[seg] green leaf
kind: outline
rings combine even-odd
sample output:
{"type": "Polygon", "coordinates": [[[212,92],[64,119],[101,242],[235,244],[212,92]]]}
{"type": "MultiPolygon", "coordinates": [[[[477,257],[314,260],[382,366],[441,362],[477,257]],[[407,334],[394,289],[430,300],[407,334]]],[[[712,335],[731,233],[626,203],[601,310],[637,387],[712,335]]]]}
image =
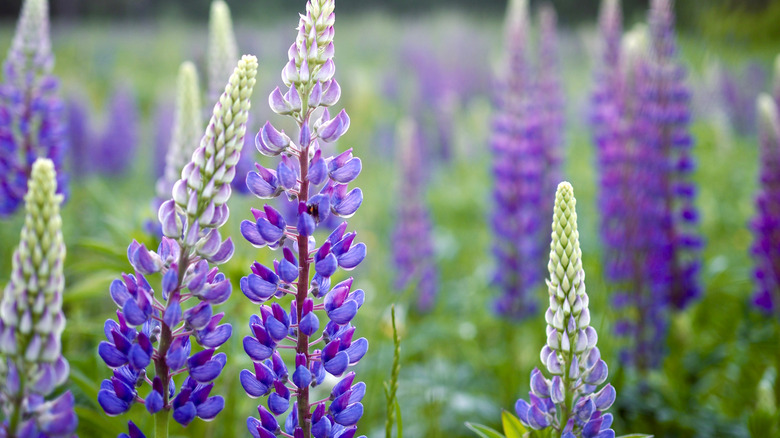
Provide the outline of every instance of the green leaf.
{"type": "Polygon", "coordinates": [[[502,423],[504,431],[506,438],[523,438],[528,431],[522,424],[519,419],[504,409],[502,412],[502,423]]]}
{"type": "Polygon", "coordinates": [[[653,438],[653,435],[643,434],[627,434],[629,435],[623,435],[615,438],[653,438]]]}
{"type": "Polygon", "coordinates": [[[480,424],[467,422],[464,424],[482,438],[507,438],[500,433],[489,427],[480,424]]]}

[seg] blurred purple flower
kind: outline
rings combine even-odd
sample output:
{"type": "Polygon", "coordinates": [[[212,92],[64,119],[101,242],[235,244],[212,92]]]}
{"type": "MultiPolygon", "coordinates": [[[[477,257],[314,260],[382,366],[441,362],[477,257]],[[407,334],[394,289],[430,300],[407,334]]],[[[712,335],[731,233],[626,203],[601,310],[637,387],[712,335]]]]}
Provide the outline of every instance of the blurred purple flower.
{"type": "Polygon", "coordinates": [[[4,82],[0,84],[0,217],[13,214],[22,202],[27,189],[27,181],[33,164],[38,157],[47,157],[53,161],[57,170],[58,190],[63,194],[67,193],[66,177],[63,171],[63,160],[68,146],[64,110],[64,105],[57,95],[59,82],[51,73],[55,61],[50,47],[48,4],[45,0],[26,0],[23,5],[12,43],[3,66],[4,82]]]}
{"type": "Polygon", "coordinates": [[[70,168],[75,178],[81,178],[86,175],[91,154],[94,142],[92,129],[90,123],[90,116],[87,104],[79,98],[71,98],[67,100],[67,119],[70,150],[70,168]]]}
{"type": "Polygon", "coordinates": [[[506,33],[506,65],[496,90],[496,101],[497,111],[493,121],[493,129],[490,147],[493,154],[493,173],[494,177],[492,225],[495,235],[493,251],[496,258],[496,271],[492,281],[502,293],[495,303],[495,310],[502,316],[519,319],[532,315],[536,309],[536,303],[531,292],[540,283],[542,275],[542,265],[535,262],[543,252],[544,245],[538,211],[545,211],[541,202],[546,180],[546,158],[541,139],[541,122],[534,98],[534,85],[529,76],[530,68],[527,54],[528,46],[528,13],[526,1],[512,1],[508,11],[506,33]]]}
{"type": "Polygon", "coordinates": [[[416,125],[410,118],[400,123],[396,141],[400,155],[402,173],[400,179],[400,187],[398,199],[398,215],[392,239],[393,256],[398,273],[396,279],[396,288],[402,291],[411,285],[417,292],[417,309],[423,312],[429,311],[433,308],[438,290],[438,282],[434,256],[434,250],[432,238],[432,225],[429,212],[423,196],[426,184],[425,161],[420,152],[421,144],[416,125]]]}
{"type": "Polygon", "coordinates": [[[759,180],[759,190],[756,200],[756,214],[751,225],[754,235],[752,250],[755,262],[756,293],[753,302],[761,309],[771,313],[778,313],[780,298],[780,118],[777,105],[770,96],[761,94],[756,102],[759,119],[760,167],[759,180]]]}
{"type": "Polygon", "coordinates": [[[137,151],[139,140],[139,116],[135,98],[131,90],[124,85],[115,90],[107,104],[105,112],[107,116],[103,130],[95,144],[95,149],[91,155],[91,166],[93,171],[104,175],[113,176],[124,173],[133,163],[137,151]]]}

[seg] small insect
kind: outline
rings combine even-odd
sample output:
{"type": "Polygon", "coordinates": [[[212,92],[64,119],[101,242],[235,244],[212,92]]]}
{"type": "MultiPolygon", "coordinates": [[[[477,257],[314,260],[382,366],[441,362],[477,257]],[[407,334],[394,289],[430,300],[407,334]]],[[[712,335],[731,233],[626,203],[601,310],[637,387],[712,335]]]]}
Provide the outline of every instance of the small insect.
{"type": "Polygon", "coordinates": [[[317,224],[318,222],[319,224],[319,213],[318,204],[314,203],[307,205],[306,212],[312,216],[313,216],[317,224]]]}

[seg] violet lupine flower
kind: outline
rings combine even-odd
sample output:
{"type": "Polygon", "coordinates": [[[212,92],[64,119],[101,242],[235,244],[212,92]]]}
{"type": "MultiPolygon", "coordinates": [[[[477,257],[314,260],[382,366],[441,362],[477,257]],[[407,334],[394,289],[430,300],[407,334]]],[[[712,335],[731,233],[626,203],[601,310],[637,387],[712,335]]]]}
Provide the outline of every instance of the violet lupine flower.
{"type": "Polygon", "coordinates": [[[72,437],[77,426],[73,395],[68,391],[51,401],[45,400],[56,388],[64,383],[69,373],[69,366],[61,351],[61,337],[65,324],[62,303],[64,288],[63,264],[66,252],[61,230],[60,206],[63,196],[58,194],[54,162],[40,157],[33,165],[25,201],[26,216],[19,245],[13,256],[11,279],[4,291],[0,308],[0,381],[0,407],[6,418],[0,425],[0,436],[10,438],[33,437],[72,437]]]}
{"type": "Polygon", "coordinates": [[[627,219],[628,214],[640,214],[624,207],[633,199],[625,188],[630,186],[631,163],[629,157],[630,146],[628,132],[624,125],[628,124],[625,103],[626,92],[625,87],[623,57],[621,48],[622,28],[622,15],[619,0],[602,0],[599,22],[602,40],[602,58],[595,77],[596,84],[591,100],[591,121],[593,126],[599,172],[599,183],[598,204],[602,213],[600,227],[601,237],[605,244],[605,270],[610,281],[621,282],[631,277],[629,269],[624,268],[625,260],[629,257],[626,253],[631,246],[626,230],[628,223],[635,222],[627,219]]]}
{"type": "Polygon", "coordinates": [[[656,231],[641,227],[648,237],[652,235],[652,249],[645,260],[649,270],[647,278],[654,296],[659,296],[675,309],[682,309],[700,294],[698,279],[701,239],[696,230],[698,214],[695,204],[696,189],[690,178],[695,166],[691,152],[693,141],[688,129],[690,122],[690,93],[685,82],[686,71],[677,58],[674,30],[673,0],[653,0],[649,14],[650,56],[641,66],[638,80],[640,100],[635,128],[635,135],[647,159],[636,167],[644,169],[648,178],[645,185],[648,214],[645,218],[656,231]]]}
{"type": "Polygon", "coordinates": [[[393,236],[393,256],[398,272],[396,286],[400,291],[411,285],[417,290],[417,309],[423,312],[431,310],[434,305],[438,287],[432,236],[432,226],[428,209],[422,196],[425,185],[424,161],[420,156],[420,139],[416,124],[409,118],[399,124],[397,142],[399,146],[402,172],[398,201],[398,214],[396,226],[393,236]]]}
{"type": "Polygon", "coordinates": [[[548,281],[549,307],[545,315],[547,326],[547,341],[541,352],[541,360],[551,378],[547,378],[544,372],[536,367],[531,374],[529,400],[519,399],[514,407],[522,424],[535,430],[552,429],[563,438],[615,438],[615,433],[610,427],[612,423],[612,415],[604,412],[615,402],[616,392],[610,383],[597,390],[606,381],[608,369],[597,347],[597,332],[590,325],[589,299],[586,293],[577,225],[576,202],[571,184],[563,182],[558,185],[554,207],[552,227],[552,237],[548,267],[550,277],[548,281]]]}
{"type": "Polygon", "coordinates": [[[75,178],[83,177],[88,171],[87,164],[89,160],[89,155],[92,151],[93,137],[89,120],[89,112],[86,103],[79,99],[75,98],[71,98],[66,101],[67,120],[70,149],[70,169],[75,178]]]}
{"type": "Polygon", "coordinates": [[[507,50],[507,66],[503,79],[496,90],[497,112],[493,122],[493,134],[490,144],[493,155],[494,190],[493,195],[495,204],[492,219],[493,227],[496,232],[496,239],[493,251],[497,259],[497,266],[493,281],[502,293],[495,303],[496,312],[511,318],[521,319],[533,313],[537,307],[531,292],[541,280],[541,269],[535,262],[543,252],[541,228],[537,213],[543,208],[540,195],[543,191],[544,179],[545,155],[540,142],[540,125],[537,113],[532,106],[532,84],[528,78],[529,69],[527,58],[528,5],[526,0],[515,0],[510,3],[507,20],[506,44],[507,50]]]}
{"type": "Polygon", "coordinates": [[[340,96],[340,87],[334,78],[334,0],[309,0],[299,22],[297,38],[288,51],[289,61],[282,71],[282,78],[288,91],[284,93],[277,87],[268,98],[273,112],[291,117],[300,129],[294,140],[267,122],[256,136],[257,149],[265,156],[281,156],[274,170],[256,164],[257,171],[246,175],[247,186],[254,195],[262,199],[269,199],[284,194],[299,201],[296,216],[288,219],[267,203],[262,210],[252,209],[253,219],[241,222],[242,235],[254,246],[282,250],[271,268],[255,262],[249,275],[241,278],[241,290],[253,303],[260,304],[260,315],[250,317],[251,335],[244,338],[244,349],[253,361],[253,369],[240,372],[240,382],[250,397],[267,397],[267,406],[258,406],[259,418],[249,417],[246,425],[253,437],[270,438],[280,433],[297,438],[353,438],[363,411],[362,399],[367,388],[363,382],[354,382],[355,374],[347,370],[367,353],[368,340],[356,337],[352,321],[365,299],[364,291],[352,288],[353,279],[349,278],[331,286],[331,279],[338,269],[352,270],[365,258],[366,245],[356,241],[356,232],[347,232],[347,222],[342,222],[318,247],[313,235],[322,222],[332,215],[347,218],[352,216],[362,203],[362,190],[348,186],[359,174],[363,165],[350,149],[333,157],[324,158],[319,144],[334,142],[348,130],[350,121],[344,109],[332,118],[327,108],[335,104],[340,96]],[[341,379],[331,390],[329,400],[310,401],[310,388],[322,384],[327,374],[341,379]],[[293,367],[289,371],[279,352],[283,348],[294,348],[293,367]],[[277,302],[264,304],[273,297],[280,298],[294,295],[288,311],[277,302]],[[282,426],[275,418],[289,412],[282,426]],[[281,344],[291,340],[295,346],[281,344]]]}
{"type": "Polygon", "coordinates": [[[4,81],[0,86],[0,217],[14,213],[22,201],[28,186],[27,180],[33,164],[38,157],[46,157],[52,160],[56,168],[58,190],[63,194],[67,192],[66,179],[62,167],[67,144],[64,105],[57,95],[58,81],[51,73],[54,63],[49,34],[48,4],[46,0],[25,0],[13,40],[3,67],[4,81]]]}
{"type": "Polygon", "coordinates": [[[91,159],[92,171],[111,176],[123,173],[132,165],[139,142],[139,113],[132,91],[125,87],[120,87],[114,91],[107,105],[106,111],[107,117],[103,131],[96,143],[96,148],[91,159]]]}
{"type": "Polygon", "coordinates": [[[780,300],[780,233],[780,117],[777,106],[770,95],[762,94],[757,98],[757,111],[759,120],[760,163],[759,192],[756,198],[756,215],[752,222],[755,241],[752,250],[755,261],[756,294],[754,296],[754,303],[760,308],[770,313],[777,313],[780,300]]]}
{"type": "Polygon", "coordinates": [[[539,41],[537,81],[535,91],[537,95],[540,121],[540,140],[545,157],[545,183],[544,194],[553,193],[558,183],[561,179],[561,163],[563,158],[565,101],[561,82],[558,52],[557,17],[556,11],[550,3],[544,3],[539,10],[539,41]]]}
{"type": "Polygon", "coordinates": [[[226,364],[226,354],[215,352],[232,334],[231,324],[220,324],[223,313],[213,314],[212,307],[227,301],[233,287],[215,265],[224,263],[231,258],[234,248],[231,238],[222,241],[218,229],[227,221],[229,213],[226,203],[231,193],[230,183],[235,174],[235,164],[243,144],[246,120],[257,69],[256,57],[247,55],[240,60],[216,106],[203,138],[172,190],[172,198],[161,205],[158,214],[164,237],[156,253],[135,241],[128,246],[128,258],[135,272],[114,281],[110,288],[111,296],[119,308],[116,321],[108,319],[104,328],[107,341],[100,344],[98,350],[101,357],[113,371],[113,376],[102,383],[97,399],[107,415],[117,415],[127,411],[135,402],[142,403],[155,418],[157,436],[166,436],[170,413],[178,423],[186,426],[197,417],[212,420],[224,408],[224,398],[211,394],[214,382],[226,364]],[[161,273],[161,293],[157,296],[145,277],[161,273]],[[188,375],[177,392],[172,376],[186,371],[188,375]],[[203,348],[193,353],[191,337],[203,348]],[[146,369],[153,361],[154,376],[147,376],[146,369]],[[151,387],[145,396],[140,393],[146,382],[151,387]],[[185,310],[186,301],[196,302],[185,310]]]}

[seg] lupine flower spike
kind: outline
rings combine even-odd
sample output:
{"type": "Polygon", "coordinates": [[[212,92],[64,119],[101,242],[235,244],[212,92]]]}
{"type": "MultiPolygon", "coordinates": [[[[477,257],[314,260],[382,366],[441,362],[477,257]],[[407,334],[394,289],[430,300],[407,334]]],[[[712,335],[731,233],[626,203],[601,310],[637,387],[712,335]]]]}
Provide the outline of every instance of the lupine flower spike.
{"type": "MultiPolygon", "coordinates": [[[[223,313],[213,314],[212,306],[226,302],[233,287],[215,265],[224,263],[231,258],[234,248],[230,237],[223,242],[218,230],[228,219],[227,201],[231,193],[230,184],[235,174],[235,165],[243,145],[246,121],[257,70],[256,57],[244,56],[239,62],[215,107],[205,134],[172,190],[172,198],[161,205],[158,214],[164,236],[156,253],[133,241],[128,248],[128,258],[135,272],[123,275],[111,284],[110,295],[118,307],[117,320],[107,320],[104,329],[107,340],[99,344],[99,355],[113,371],[113,376],[102,383],[97,400],[108,415],[117,415],[127,411],[135,403],[143,403],[150,414],[155,415],[155,437],[167,437],[169,416],[186,427],[196,417],[210,421],[224,408],[224,398],[211,394],[213,383],[226,364],[226,354],[215,352],[232,334],[231,324],[220,324],[223,313]],[[160,294],[156,294],[146,278],[155,274],[162,276],[160,294]],[[172,377],[184,372],[188,375],[177,389],[172,377]],[[203,348],[193,354],[192,338],[203,348]],[[147,377],[146,368],[153,362],[153,375],[147,377]]],[[[135,425],[130,424],[130,437],[141,436],[135,425]]]]}
{"type": "Polygon", "coordinates": [[[207,52],[208,82],[208,95],[209,101],[217,100],[225,82],[229,77],[239,57],[238,49],[233,29],[231,14],[228,6],[223,0],[214,0],[211,5],[209,20],[209,34],[207,52]]]}
{"type": "Polygon", "coordinates": [[[189,161],[200,140],[203,130],[201,119],[201,102],[198,75],[195,66],[190,62],[184,62],[180,67],[177,82],[177,89],[176,108],[172,133],[165,159],[165,168],[163,177],[158,180],[156,187],[157,195],[161,202],[169,198],[174,185],[181,175],[181,171],[189,161]]]}
{"type": "Polygon", "coordinates": [[[339,101],[340,88],[334,77],[334,0],[310,0],[300,18],[297,38],[288,51],[289,61],[282,71],[282,79],[288,90],[284,93],[277,87],[268,98],[273,112],[291,117],[298,125],[298,133],[293,139],[267,122],[256,137],[256,146],[262,154],[270,157],[281,156],[273,170],[256,164],[257,171],[246,175],[248,189],[261,200],[283,195],[299,203],[295,216],[286,218],[267,203],[262,210],[252,209],[253,219],[241,222],[241,233],[252,245],[280,250],[279,258],[268,267],[256,262],[251,267],[252,273],[241,279],[241,290],[253,303],[260,304],[260,315],[250,317],[251,335],[244,338],[244,349],[254,363],[252,369],[241,371],[240,380],[249,397],[267,397],[267,404],[258,406],[259,419],[251,416],[246,424],[252,437],[268,438],[278,435],[299,438],[352,438],[356,433],[356,424],[364,411],[361,403],[367,385],[354,381],[355,373],[347,370],[365,355],[369,344],[365,338],[356,338],[352,321],[365,299],[364,291],[352,289],[353,279],[349,278],[331,286],[331,279],[339,268],[349,271],[357,267],[366,255],[366,246],[356,240],[356,232],[347,232],[347,223],[343,222],[318,246],[313,234],[330,215],[346,218],[351,217],[362,203],[362,190],[347,186],[360,174],[362,163],[349,149],[333,157],[324,157],[320,144],[336,141],[349,129],[350,119],[344,110],[332,116],[327,108],[339,101]],[[310,400],[310,389],[323,383],[327,375],[340,378],[325,400],[310,400]],[[278,303],[262,304],[274,297],[279,298],[293,296],[289,312],[278,303]],[[295,364],[290,371],[278,351],[284,347],[296,353],[288,359],[295,364]],[[280,426],[275,417],[286,414],[284,424],[280,426]],[[324,316],[328,322],[319,323],[324,316]]]}
{"type": "Polygon", "coordinates": [[[0,216],[11,215],[21,203],[28,187],[27,179],[37,157],[49,157],[55,165],[59,193],[66,193],[66,181],[62,168],[67,142],[64,108],[62,101],[57,97],[58,80],[51,75],[54,64],[49,35],[48,0],[25,0],[21,12],[14,37],[3,67],[4,81],[0,86],[0,216]]]}
{"type": "Polygon", "coordinates": [[[402,171],[398,202],[398,216],[393,238],[393,246],[394,259],[398,272],[396,286],[399,290],[403,290],[410,285],[414,285],[417,292],[417,308],[421,311],[430,311],[434,304],[438,286],[432,237],[432,226],[429,212],[422,195],[426,183],[425,179],[424,158],[420,156],[419,137],[416,124],[410,119],[399,123],[398,138],[402,171]]]}
{"type": "Polygon", "coordinates": [[[492,215],[492,222],[496,235],[493,249],[497,265],[492,283],[502,292],[494,305],[499,314],[519,320],[532,314],[537,306],[530,293],[541,281],[542,268],[535,262],[543,252],[543,244],[538,212],[542,208],[540,195],[543,191],[544,179],[545,156],[539,141],[539,119],[532,107],[532,85],[528,79],[530,70],[527,61],[528,5],[526,0],[512,0],[508,12],[506,34],[507,64],[496,93],[497,113],[493,122],[493,133],[490,144],[493,155],[493,172],[495,176],[493,195],[495,205],[492,215]]]}
{"type": "Polygon", "coordinates": [[[778,222],[778,211],[780,211],[780,118],[777,105],[769,95],[763,94],[757,98],[757,111],[759,119],[760,167],[759,192],[756,199],[756,215],[752,222],[752,227],[755,239],[752,250],[756,264],[755,273],[757,291],[754,297],[754,303],[763,310],[777,314],[780,302],[780,280],[780,222],[778,222]]]}
{"type": "Polygon", "coordinates": [[[544,3],[539,10],[539,41],[537,82],[535,90],[539,104],[540,122],[540,142],[545,157],[544,174],[544,193],[552,194],[561,178],[561,164],[564,153],[563,149],[564,143],[563,139],[564,125],[565,101],[561,84],[558,48],[557,15],[551,3],[544,3]]]}
{"type": "Polygon", "coordinates": [[[64,288],[63,266],[65,257],[65,248],[61,230],[60,205],[63,197],[57,194],[55,166],[50,159],[40,158],[34,162],[25,201],[26,216],[19,245],[13,255],[11,279],[4,291],[0,309],[0,382],[0,406],[6,417],[0,425],[0,437],[9,438],[36,437],[71,437],[77,426],[73,395],[68,391],[53,400],[45,400],[56,388],[64,383],[69,373],[69,366],[61,352],[61,337],[65,324],[62,303],[64,288]]]}
{"type": "Polygon", "coordinates": [[[541,360],[548,373],[536,368],[531,373],[529,400],[519,399],[514,407],[518,417],[525,426],[537,430],[552,428],[560,438],[614,438],[615,434],[611,427],[613,416],[604,412],[615,402],[616,390],[609,384],[598,389],[606,380],[608,373],[607,365],[601,358],[597,344],[597,333],[590,323],[589,299],[585,289],[585,275],[582,264],[573,187],[566,181],[558,185],[555,201],[552,228],[552,238],[548,268],[550,276],[548,282],[549,307],[545,315],[547,326],[547,341],[541,352],[541,360]]]}
{"type": "Polygon", "coordinates": [[[96,149],[90,157],[92,170],[109,176],[117,175],[128,170],[133,163],[139,139],[139,116],[136,102],[132,92],[128,87],[122,86],[113,92],[106,109],[107,119],[102,133],[96,144],[96,149]]]}

